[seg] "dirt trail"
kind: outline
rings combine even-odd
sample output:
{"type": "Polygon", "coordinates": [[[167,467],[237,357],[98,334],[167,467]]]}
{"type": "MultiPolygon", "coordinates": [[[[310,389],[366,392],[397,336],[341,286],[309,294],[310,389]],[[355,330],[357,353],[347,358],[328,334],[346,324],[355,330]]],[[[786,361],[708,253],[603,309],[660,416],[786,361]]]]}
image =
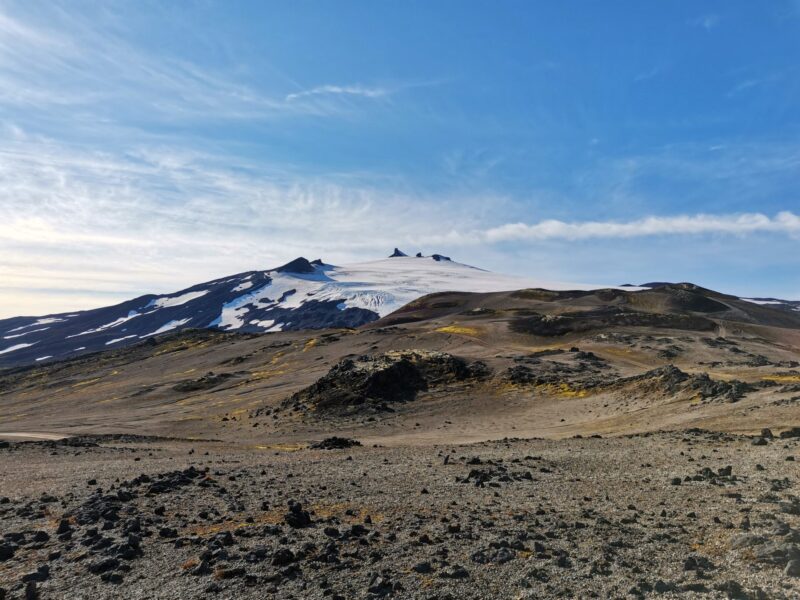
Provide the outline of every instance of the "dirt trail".
{"type": "Polygon", "coordinates": [[[0,432],[0,439],[27,440],[62,440],[70,436],[56,433],[38,432],[0,432]]]}

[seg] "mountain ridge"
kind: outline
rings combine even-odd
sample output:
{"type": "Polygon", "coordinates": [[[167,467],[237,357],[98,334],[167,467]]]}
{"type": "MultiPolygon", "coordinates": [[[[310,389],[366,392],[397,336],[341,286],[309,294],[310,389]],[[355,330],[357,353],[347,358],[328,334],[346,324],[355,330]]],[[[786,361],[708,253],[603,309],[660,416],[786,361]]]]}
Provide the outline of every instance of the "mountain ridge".
{"type": "Polygon", "coordinates": [[[428,293],[440,291],[498,291],[522,287],[543,282],[495,274],[456,262],[440,254],[410,257],[397,249],[391,258],[345,266],[338,266],[300,257],[278,267],[262,271],[248,271],[198,284],[167,294],[145,294],[114,305],[95,309],[37,316],[21,316],[0,320],[0,368],[61,359],[106,349],[124,347],[166,332],[192,328],[204,328],[259,333],[286,330],[355,327],[374,321],[411,301],[428,293]]]}
{"type": "Polygon", "coordinates": [[[669,300],[685,309],[703,312],[721,311],[737,315],[737,319],[781,323],[800,314],[800,302],[728,296],[691,284],[653,283],[640,286],[604,286],[546,281],[497,274],[457,262],[441,254],[408,256],[397,247],[389,258],[343,266],[329,265],[319,258],[311,261],[301,256],[278,267],[262,271],[248,271],[198,284],[169,294],[145,294],[115,305],[83,311],[28,317],[14,317],[0,320],[0,368],[55,361],[105,350],[126,347],[165,333],[190,329],[213,329],[251,333],[333,328],[354,328],[375,322],[429,294],[449,292],[484,293],[527,289],[527,294],[568,292],[578,294],[593,290],[624,290],[628,292],[670,290],[669,300]],[[775,309],[786,315],[785,319],[775,315],[775,309]]]}

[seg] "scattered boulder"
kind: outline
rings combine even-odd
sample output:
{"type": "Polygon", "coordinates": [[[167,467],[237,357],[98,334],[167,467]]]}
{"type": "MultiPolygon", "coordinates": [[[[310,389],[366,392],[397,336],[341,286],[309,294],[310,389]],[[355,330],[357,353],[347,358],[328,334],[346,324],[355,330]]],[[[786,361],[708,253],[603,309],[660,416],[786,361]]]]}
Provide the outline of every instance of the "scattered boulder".
{"type": "Polygon", "coordinates": [[[310,447],[314,449],[330,450],[339,449],[345,449],[363,445],[358,440],[343,437],[331,436],[321,441],[312,443],[310,447]]]}
{"type": "Polygon", "coordinates": [[[212,372],[208,372],[207,374],[197,379],[183,381],[173,386],[173,390],[180,392],[188,392],[205,390],[215,388],[234,376],[229,373],[216,374],[212,372]]]}
{"type": "Polygon", "coordinates": [[[308,511],[303,510],[301,503],[290,500],[289,503],[289,511],[284,516],[284,520],[291,528],[302,528],[310,526],[312,521],[308,511]]]}

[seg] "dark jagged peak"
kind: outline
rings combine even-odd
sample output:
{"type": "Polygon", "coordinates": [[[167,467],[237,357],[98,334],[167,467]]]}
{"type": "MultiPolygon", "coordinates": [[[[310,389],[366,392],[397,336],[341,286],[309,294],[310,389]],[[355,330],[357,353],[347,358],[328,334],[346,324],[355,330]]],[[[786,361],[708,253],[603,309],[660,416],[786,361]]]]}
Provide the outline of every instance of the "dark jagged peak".
{"type": "Polygon", "coordinates": [[[288,273],[297,273],[304,274],[313,273],[316,271],[315,266],[304,257],[299,257],[284,265],[274,269],[275,272],[288,273]]]}
{"type": "Polygon", "coordinates": [[[312,260],[310,264],[317,266],[325,266],[325,264],[320,257],[319,259],[312,260]]]}
{"type": "Polygon", "coordinates": [[[423,256],[421,252],[418,252],[415,256],[418,258],[422,258],[423,256]]]}
{"type": "Polygon", "coordinates": [[[389,258],[400,257],[407,257],[408,255],[401,251],[399,248],[395,247],[393,252],[389,257],[389,258]]]}
{"type": "Polygon", "coordinates": [[[431,258],[436,261],[451,261],[451,258],[443,255],[437,254],[432,254],[431,258]]]}

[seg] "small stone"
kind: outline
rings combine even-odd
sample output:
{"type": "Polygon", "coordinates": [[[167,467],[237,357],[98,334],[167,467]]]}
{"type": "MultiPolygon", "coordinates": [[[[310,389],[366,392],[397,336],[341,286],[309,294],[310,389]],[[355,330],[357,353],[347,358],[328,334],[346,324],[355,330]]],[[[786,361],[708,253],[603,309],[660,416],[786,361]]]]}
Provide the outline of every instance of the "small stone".
{"type": "Polygon", "coordinates": [[[440,577],[444,578],[453,579],[460,579],[467,578],[469,575],[468,571],[463,567],[459,565],[455,565],[440,572],[440,577]]]}
{"type": "Polygon", "coordinates": [[[36,600],[39,596],[37,586],[35,581],[27,581],[25,588],[25,600],[36,600]]]}
{"type": "Polygon", "coordinates": [[[87,568],[91,573],[100,574],[116,569],[119,565],[119,561],[118,559],[107,557],[88,564],[87,568]]]}
{"type": "Polygon", "coordinates": [[[60,519],[56,534],[61,535],[71,531],[71,527],[70,522],[66,519],[60,519]]]}
{"type": "Polygon", "coordinates": [[[289,501],[289,512],[284,515],[284,520],[291,528],[303,528],[311,525],[311,519],[310,514],[302,509],[301,503],[293,501],[289,501]]]}
{"type": "Polygon", "coordinates": [[[429,573],[432,571],[432,567],[430,563],[425,561],[419,563],[412,567],[412,570],[418,573],[423,574],[429,573]]]}
{"type": "Polygon", "coordinates": [[[27,574],[22,577],[22,583],[33,582],[41,582],[46,581],[49,577],[49,566],[43,565],[38,568],[37,571],[27,574]]]}
{"type": "Polygon", "coordinates": [[[33,536],[33,542],[37,543],[41,543],[46,542],[51,538],[45,531],[40,531],[35,532],[33,536]]]}
{"type": "Polygon", "coordinates": [[[800,560],[796,559],[788,561],[784,570],[784,575],[792,577],[800,577],[800,560]]]}
{"type": "Polygon", "coordinates": [[[272,566],[284,566],[292,563],[295,559],[295,555],[290,549],[286,548],[282,548],[277,550],[273,556],[272,561],[272,566]]]}
{"type": "Polygon", "coordinates": [[[15,553],[15,547],[9,544],[0,544],[0,561],[8,560],[13,557],[15,553]]]}

